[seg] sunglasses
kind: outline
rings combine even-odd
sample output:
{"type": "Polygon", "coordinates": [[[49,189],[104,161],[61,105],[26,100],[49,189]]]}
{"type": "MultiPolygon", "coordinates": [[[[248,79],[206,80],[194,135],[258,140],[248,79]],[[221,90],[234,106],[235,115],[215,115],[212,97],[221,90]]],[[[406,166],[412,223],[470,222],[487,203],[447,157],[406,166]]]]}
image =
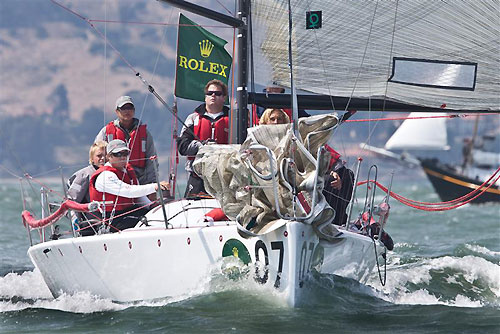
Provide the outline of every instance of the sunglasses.
{"type": "Polygon", "coordinates": [[[214,96],[222,96],[223,94],[223,92],[221,91],[207,91],[205,94],[205,95],[210,96],[214,94],[216,95],[214,96]]]}
{"type": "Polygon", "coordinates": [[[128,152],[127,151],[123,151],[121,152],[115,153],[111,153],[112,156],[117,157],[124,157],[128,156],[128,152]]]}
{"type": "Polygon", "coordinates": [[[135,107],[131,106],[126,106],[118,108],[119,111],[131,110],[135,110],[135,107]]]}

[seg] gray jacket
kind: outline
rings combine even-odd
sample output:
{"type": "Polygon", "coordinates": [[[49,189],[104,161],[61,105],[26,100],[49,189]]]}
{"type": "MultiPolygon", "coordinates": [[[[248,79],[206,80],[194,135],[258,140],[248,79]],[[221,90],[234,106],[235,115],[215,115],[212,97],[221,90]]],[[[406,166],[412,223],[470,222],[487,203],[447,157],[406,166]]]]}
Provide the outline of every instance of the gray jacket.
{"type": "Polygon", "coordinates": [[[92,164],[86,167],[81,169],[76,172],[69,178],[68,183],[69,188],[68,191],[68,197],[73,200],[79,203],[90,203],[89,188],[89,182],[92,175],[96,170],[92,164]]]}

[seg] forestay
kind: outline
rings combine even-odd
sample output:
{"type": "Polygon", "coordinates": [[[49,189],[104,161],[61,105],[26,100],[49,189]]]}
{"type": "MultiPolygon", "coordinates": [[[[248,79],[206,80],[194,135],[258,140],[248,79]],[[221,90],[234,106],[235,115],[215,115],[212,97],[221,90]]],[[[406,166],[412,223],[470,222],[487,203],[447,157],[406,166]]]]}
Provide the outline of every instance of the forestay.
{"type": "Polygon", "coordinates": [[[327,152],[321,153],[318,161],[318,151],[327,141],[338,124],[338,118],[333,115],[321,115],[298,119],[299,139],[293,134],[290,124],[274,125],[262,125],[250,129],[246,141],[241,145],[206,145],[201,148],[193,164],[194,169],[198,175],[202,176],[206,190],[218,200],[227,216],[238,221],[240,225],[254,233],[266,233],[282,223],[280,216],[293,217],[297,220],[312,224],[316,227],[330,225],[335,213],[327,203],[322,193],[324,178],[328,167],[330,156],[327,152]],[[293,196],[295,189],[297,196],[293,196]]]}
{"type": "MultiPolygon", "coordinates": [[[[299,89],[326,95],[367,98],[384,98],[412,105],[463,110],[500,111],[500,53],[500,2],[496,0],[437,1],[433,0],[411,1],[344,1],[314,0],[306,1],[292,0],[293,27],[292,46],[294,85],[299,89]],[[309,26],[317,29],[306,29],[307,12],[317,12],[309,26]],[[321,28],[318,20],[321,14],[321,28]]],[[[288,0],[253,0],[252,5],[253,33],[256,77],[267,78],[265,84],[273,82],[289,87],[288,46],[288,0]]]]}

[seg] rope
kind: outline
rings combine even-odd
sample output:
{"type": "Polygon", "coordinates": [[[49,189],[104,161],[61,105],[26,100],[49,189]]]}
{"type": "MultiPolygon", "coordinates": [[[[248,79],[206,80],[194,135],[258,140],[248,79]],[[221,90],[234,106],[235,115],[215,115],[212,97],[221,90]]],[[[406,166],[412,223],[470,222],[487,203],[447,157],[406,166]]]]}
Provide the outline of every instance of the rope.
{"type": "MultiPolygon", "coordinates": [[[[405,205],[419,210],[428,211],[446,211],[454,209],[469,203],[480,196],[495,184],[500,178],[500,166],[490,178],[477,188],[474,190],[463,196],[453,200],[445,202],[439,202],[433,203],[416,201],[404,197],[391,191],[389,195],[401,203],[405,205]],[[493,178],[493,182],[489,183],[493,178]]],[[[358,186],[371,183],[374,184],[386,193],[388,193],[388,189],[377,181],[371,180],[367,180],[358,182],[358,186]]]]}
{"type": "MultiPolygon", "coordinates": [[[[174,119],[171,123],[171,132],[172,138],[170,148],[170,157],[168,165],[169,175],[169,180],[171,188],[171,195],[172,193],[175,199],[176,180],[177,176],[177,170],[179,162],[179,155],[177,147],[178,125],[177,118],[174,117],[174,119]]],[[[177,107],[177,103],[175,101],[173,109],[175,113],[178,113],[177,107]]]]}
{"type": "Polygon", "coordinates": [[[485,116],[489,116],[494,115],[496,114],[486,113],[480,113],[478,114],[463,114],[449,115],[429,116],[407,117],[399,117],[383,118],[365,119],[351,120],[347,120],[343,121],[343,123],[354,122],[365,122],[376,121],[397,120],[419,119],[447,118],[458,118],[456,117],[464,118],[468,117],[485,116]]]}
{"type": "Polygon", "coordinates": [[[37,220],[34,217],[30,212],[26,210],[22,212],[23,223],[33,229],[38,229],[46,227],[53,224],[63,217],[69,209],[81,212],[88,212],[96,210],[98,207],[98,203],[94,202],[81,204],[70,200],[67,200],[61,204],[61,206],[54,213],[47,217],[37,220]]]}
{"type": "MultiPolygon", "coordinates": [[[[118,215],[113,215],[115,216],[99,221],[114,229],[117,231],[122,231],[109,223],[109,221],[129,214],[133,212],[137,211],[153,204],[159,203],[158,202],[158,200],[155,200],[154,202],[143,205],[144,206],[137,207],[129,211],[124,212],[118,215]]],[[[86,226],[84,229],[87,228],[86,226]]]]}
{"type": "Polygon", "coordinates": [[[230,13],[230,16],[234,16],[234,15],[225,5],[224,7],[224,3],[223,5],[220,0],[216,0],[217,3],[228,12],[229,15],[230,13]]]}
{"type": "Polygon", "coordinates": [[[382,256],[383,256],[384,260],[384,276],[382,280],[382,278],[379,261],[377,249],[375,240],[371,235],[370,238],[371,238],[373,243],[375,256],[379,280],[382,286],[386,286],[387,274],[387,249],[384,244],[384,249],[385,251],[382,256]]]}
{"type": "MultiPolygon", "coordinates": [[[[170,26],[177,26],[192,27],[215,28],[219,28],[232,29],[234,28],[226,25],[212,25],[190,24],[167,23],[161,22],[149,22],[129,21],[113,20],[91,19],[87,19],[85,20],[89,22],[102,23],[113,23],[120,24],[143,25],[147,25],[170,26]]],[[[73,12],[71,12],[83,19],[86,19],[82,16],[77,14],[73,12]]],[[[66,9],[64,6],[57,4],[61,7],[66,9]]],[[[55,3],[55,1],[51,0],[51,1],[55,3]]]]}

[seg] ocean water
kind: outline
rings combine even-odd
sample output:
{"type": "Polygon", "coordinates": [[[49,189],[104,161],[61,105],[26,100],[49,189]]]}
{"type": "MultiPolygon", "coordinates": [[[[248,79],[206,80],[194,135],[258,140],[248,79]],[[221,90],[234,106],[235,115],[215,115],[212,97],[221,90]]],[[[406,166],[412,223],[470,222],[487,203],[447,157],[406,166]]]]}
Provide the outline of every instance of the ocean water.
{"type": "MultiPolygon", "coordinates": [[[[450,211],[437,213],[421,211],[406,207],[391,199],[392,208],[387,228],[395,242],[395,247],[388,257],[386,286],[382,286],[375,270],[365,286],[352,280],[330,275],[310,276],[306,286],[307,296],[305,304],[299,308],[290,308],[283,304],[273,291],[266,290],[252,280],[232,281],[218,274],[208,278],[201,291],[175,300],[167,299],[153,302],[117,303],[85,293],[66,295],[54,299],[26,254],[29,244],[27,234],[22,224],[20,214],[23,209],[19,184],[0,180],[0,333],[406,333],[500,333],[500,208],[499,204],[469,205],[450,211]]],[[[406,197],[419,200],[438,201],[429,183],[422,176],[395,180],[393,190],[406,197]]],[[[38,207],[39,195],[27,188],[29,209],[38,207]]]]}

